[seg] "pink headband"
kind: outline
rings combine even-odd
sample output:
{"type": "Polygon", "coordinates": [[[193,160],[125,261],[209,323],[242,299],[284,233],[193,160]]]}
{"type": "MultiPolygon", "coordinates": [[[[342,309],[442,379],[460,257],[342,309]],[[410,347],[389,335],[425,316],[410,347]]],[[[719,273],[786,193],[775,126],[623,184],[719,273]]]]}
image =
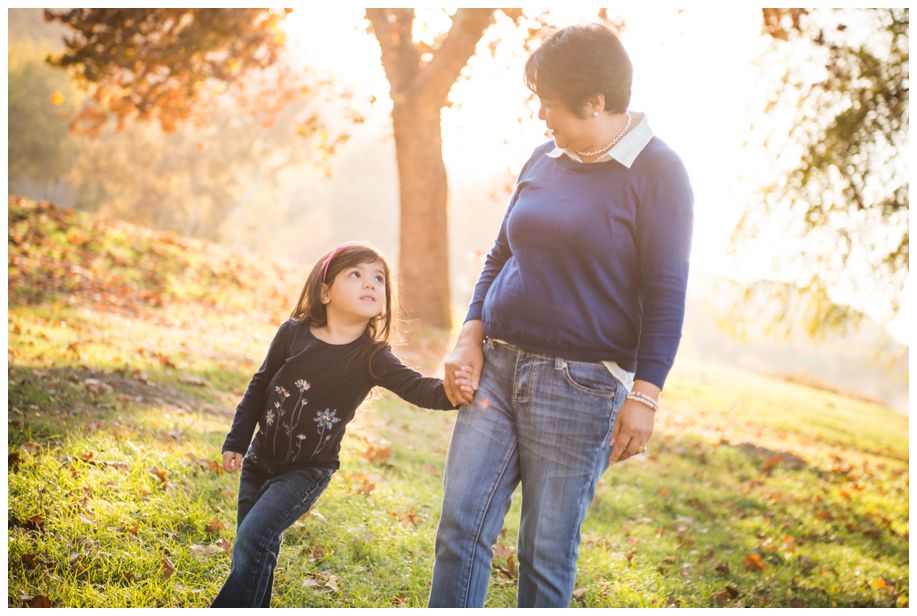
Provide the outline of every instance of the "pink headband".
{"type": "Polygon", "coordinates": [[[322,263],[322,282],[325,282],[328,267],[335,256],[337,256],[342,250],[351,245],[350,243],[342,243],[334,248],[328,256],[322,263]]]}

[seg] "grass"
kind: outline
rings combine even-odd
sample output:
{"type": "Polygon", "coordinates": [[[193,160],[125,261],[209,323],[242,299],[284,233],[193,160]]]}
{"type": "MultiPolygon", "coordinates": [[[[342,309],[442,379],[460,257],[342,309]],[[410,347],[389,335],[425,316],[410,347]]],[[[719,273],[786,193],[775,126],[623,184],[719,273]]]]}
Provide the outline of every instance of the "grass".
{"type": "MultiPolygon", "coordinates": [[[[248,262],[217,247],[20,200],[10,200],[8,605],[191,607],[207,605],[228,575],[238,475],[221,472],[216,463],[234,408],[300,284],[298,273],[248,262]]],[[[720,366],[678,365],[670,378],[648,455],[611,468],[604,476],[583,529],[574,607],[720,606],[906,606],[908,602],[908,419],[876,404],[720,366]]],[[[287,531],[277,567],[273,606],[424,606],[428,592],[435,532],[441,503],[443,466],[455,413],[417,410],[384,391],[362,407],[343,442],[342,467],[314,509],[287,531]]],[[[514,563],[519,514],[517,494],[499,541],[487,606],[515,605],[514,563]]],[[[434,372],[447,335],[417,331],[401,355],[434,372]]]]}

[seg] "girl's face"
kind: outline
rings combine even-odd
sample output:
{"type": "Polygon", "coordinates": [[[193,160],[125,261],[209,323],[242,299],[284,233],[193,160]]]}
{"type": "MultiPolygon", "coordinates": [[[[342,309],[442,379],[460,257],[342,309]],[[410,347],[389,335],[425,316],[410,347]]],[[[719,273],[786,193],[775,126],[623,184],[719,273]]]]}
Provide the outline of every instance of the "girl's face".
{"type": "Polygon", "coordinates": [[[373,261],[354,265],[341,270],[334,279],[330,287],[322,288],[322,303],[326,305],[330,322],[332,314],[338,319],[349,321],[367,321],[385,312],[387,282],[385,278],[385,270],[382,261],[373,261]]]}
{"type": "Polygon", "coordinates": [[[586,150],[592,147],[594,122],[589,118],[581,118],[567,108],[562,102],[539,96],[540,105],[538,117],[545,123],[552,135],[556,145],[561,148],[569,150],[586,150]]]}

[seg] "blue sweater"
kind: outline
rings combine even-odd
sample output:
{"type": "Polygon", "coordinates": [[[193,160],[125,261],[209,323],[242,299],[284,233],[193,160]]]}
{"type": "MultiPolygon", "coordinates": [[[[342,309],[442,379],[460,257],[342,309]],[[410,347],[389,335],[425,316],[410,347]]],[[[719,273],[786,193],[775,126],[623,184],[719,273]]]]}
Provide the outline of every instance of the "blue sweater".
{"type": "Polygon", "coordinates": [[[614,361],[636,376],[662,388],[675,356],[683,324],[692,224],[693,197],[686,171],[679,157],[662,141],[653,137],[628,169],[616,160],[588,164],[578,163],[563,155],[555,159],[545,155],[555,147],[552,141],[537,148],[522,170],[495,243],[488,255],[465,320],[483,319],[485,334],[535,352],[578,361],[614,361]]]}

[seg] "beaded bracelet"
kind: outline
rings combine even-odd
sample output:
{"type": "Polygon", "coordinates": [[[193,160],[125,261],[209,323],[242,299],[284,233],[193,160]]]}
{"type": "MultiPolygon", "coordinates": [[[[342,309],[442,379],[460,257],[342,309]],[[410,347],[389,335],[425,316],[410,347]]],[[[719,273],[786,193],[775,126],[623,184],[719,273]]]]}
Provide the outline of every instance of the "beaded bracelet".
{"type": "Polygon", "coordinates": [[[626,395],[626,399],[630,399],[643,404],[651,409],[654,413],[659,410],[659,406],[658,402],[648,395],[637,391],[631,391],[626,395]]]}

